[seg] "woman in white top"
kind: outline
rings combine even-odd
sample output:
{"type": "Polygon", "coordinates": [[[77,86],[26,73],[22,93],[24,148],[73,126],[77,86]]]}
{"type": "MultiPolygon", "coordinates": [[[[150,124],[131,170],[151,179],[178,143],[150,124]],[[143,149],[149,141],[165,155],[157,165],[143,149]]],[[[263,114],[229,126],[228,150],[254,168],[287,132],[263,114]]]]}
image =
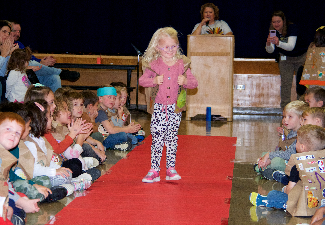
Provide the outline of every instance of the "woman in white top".
{"type": "Polygon", "coordinates": [[[202,21],[200,23],[196,24],[192,32],[192,34],[196,35],[203,34],[215,34],[232,35],[233,33],[232,31],[226,22],[222,20],[219,20],[219,10],[217,6],[216,6],[212,3],[207,3],[201,6],[201,10],[200,12],[202,21]]]}

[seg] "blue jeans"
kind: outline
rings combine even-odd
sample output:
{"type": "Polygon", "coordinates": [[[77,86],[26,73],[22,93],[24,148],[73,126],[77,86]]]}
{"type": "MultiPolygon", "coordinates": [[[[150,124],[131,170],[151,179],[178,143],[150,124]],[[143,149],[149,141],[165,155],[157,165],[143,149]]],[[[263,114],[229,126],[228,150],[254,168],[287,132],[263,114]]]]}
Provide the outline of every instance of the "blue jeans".
{"type": "Polygon", "coordinates": [[[54,92],[59,88],[61,88],[61,80],[59,75],[62,71],[63,70],[52,67],[45,66],[34,60],[30,60],[29,62],[29,66],[42,66],[41,69],[35,72],[41,84],[48,87],[54,92]]]}
{"type": "Polygon", "coordinates": [[[124,132],[119,132],[121,133],[111,134],[103,141],[103,145],[107,148],[114,149],[115,145],[120,144],[127,141],[128,139],[128,137],[126,133],[124,132]]]}
{"type": "Polygon", "coordinates": [[[132,144],[134,145],[138,143],[138,139],[135,137],[136,136],[130,133],[126,133],[127,137],[131,139],[132,140],[132,144]]]}
{"type": "Polygon", "coordinates": [[[271,190],[267,196],[268,203],[267,207],[273,207],[279,209],[286,209],[286,204],[288,200],[288,195],[286,193],[274,190],[271,190]]]}

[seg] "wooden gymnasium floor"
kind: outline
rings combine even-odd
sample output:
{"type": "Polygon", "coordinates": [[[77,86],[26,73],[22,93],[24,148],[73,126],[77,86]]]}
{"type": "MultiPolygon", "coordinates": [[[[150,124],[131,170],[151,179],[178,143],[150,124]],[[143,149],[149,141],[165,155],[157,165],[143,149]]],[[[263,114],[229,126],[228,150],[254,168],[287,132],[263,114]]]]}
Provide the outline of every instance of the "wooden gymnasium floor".
{"type": "MultiPolygon", "coordinates": [[[[256,159],[260,156],[262,152],[274,149],[278,141],[276,129],[280,122],[281,116],[245,116],[235,115],[233,122],[212,122],[211,131],[208,135],[215,136],[230,136],[237,137],[237,142],[231,202],[230,205],[229,224],[286,224],[309,223],[310,218],[294,218],[282,211],[278,210],[265,210],[253,207],[249,201],[249,193],[253,191],[258,191],[262,193],[266,193],[273,189],[279,190],[283,187],[277,183],[259,179],[253,171],[252,166],[256,159]]],[[[28,220],[27,224],[45,224],[57,214],[61,209],[76,197],[72,196],[64,199],[57,203],[43,204],[39,213],[32,214],[28,215],[28,220]]],[[[185,135],[207,135],[205,121],[187,121],[183,120],[178,134],[185,135]]],[[[117,151],[107,151],[108,161],[100,167],[103,174],[113,165],[119,160],[126,155],[126,153],[117,151]]],[[[150,115],[142,112],[132,111],[133,119],[142,125],[147,135],[150,133],[150,115]]],[[[82,193],[78,195],[87,195],[87,190],[82,193]]],[[[120,213],[117,217],[122,216],[120,213]]],[[[108,220],[107,224],[110,224],[108,220]]]]}

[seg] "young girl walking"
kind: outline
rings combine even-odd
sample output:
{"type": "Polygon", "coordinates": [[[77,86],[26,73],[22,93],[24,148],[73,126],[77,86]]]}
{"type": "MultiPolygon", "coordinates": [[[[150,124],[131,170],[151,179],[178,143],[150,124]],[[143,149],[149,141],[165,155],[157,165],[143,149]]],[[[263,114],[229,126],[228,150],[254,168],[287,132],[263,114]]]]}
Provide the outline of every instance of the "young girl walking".
{"type": "Polygon", "coordinates": [[[146,176],[141,181],[151,183],[160,181],[159,170],[160,172],[160,164],[164,142],[166,146],[166,169],[166,180],[178,180],[182,177],[176,172],[175,167],[179,126],[181,121],[182,111],[185,110],[186,100],[186,88],[195,88],[199,84],[189,69],[190,61],[186,56],[182,55],[179,47],[179,43],[176,30],[170,27],[166,27],[157,30],[154,34],[144,55],[142,62],[144,74],[140,77],[139,82],[141,86],[149,88],[150,109],[148,111],[152,113],[151,124],[152,143],[151,148],[151,168],[146,176]]]}
{"type": "Polygon", "coordinates": [[[12,54],[9,60],[7,69],[9,72],[8,77],[6,83],[6,98],[7,98],[9,102],[23,102],[25,94],[28,88],[31,84],[26,73],[26,69],[28,65],[28,63],[31,57],[31,52],[30,48],[26,47],[25,49],[16,49],[12,54]]]}

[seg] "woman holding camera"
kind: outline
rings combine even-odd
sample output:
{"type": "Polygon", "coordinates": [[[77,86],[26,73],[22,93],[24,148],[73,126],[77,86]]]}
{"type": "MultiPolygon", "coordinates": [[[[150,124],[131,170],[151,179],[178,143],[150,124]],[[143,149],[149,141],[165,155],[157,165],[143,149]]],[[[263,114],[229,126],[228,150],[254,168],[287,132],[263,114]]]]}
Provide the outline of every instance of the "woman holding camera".
{"type": "Polygon", "coordinates": [[[285,16],[282,11],[276,11],[272,14],[272,18],[270,28],[270,32],[267,39],[266,46],[266,52],[271,53],[276,52],[279,56],[279,67],[281,79],[281,108],[283,109],[291,100],[291,90],[294,72],[297,74],[298,68],[304,64],[306,57],[307,46],[305,45],[303,40],[299,34],[298,27],[294,24],[287,21],[285,16]]]}

